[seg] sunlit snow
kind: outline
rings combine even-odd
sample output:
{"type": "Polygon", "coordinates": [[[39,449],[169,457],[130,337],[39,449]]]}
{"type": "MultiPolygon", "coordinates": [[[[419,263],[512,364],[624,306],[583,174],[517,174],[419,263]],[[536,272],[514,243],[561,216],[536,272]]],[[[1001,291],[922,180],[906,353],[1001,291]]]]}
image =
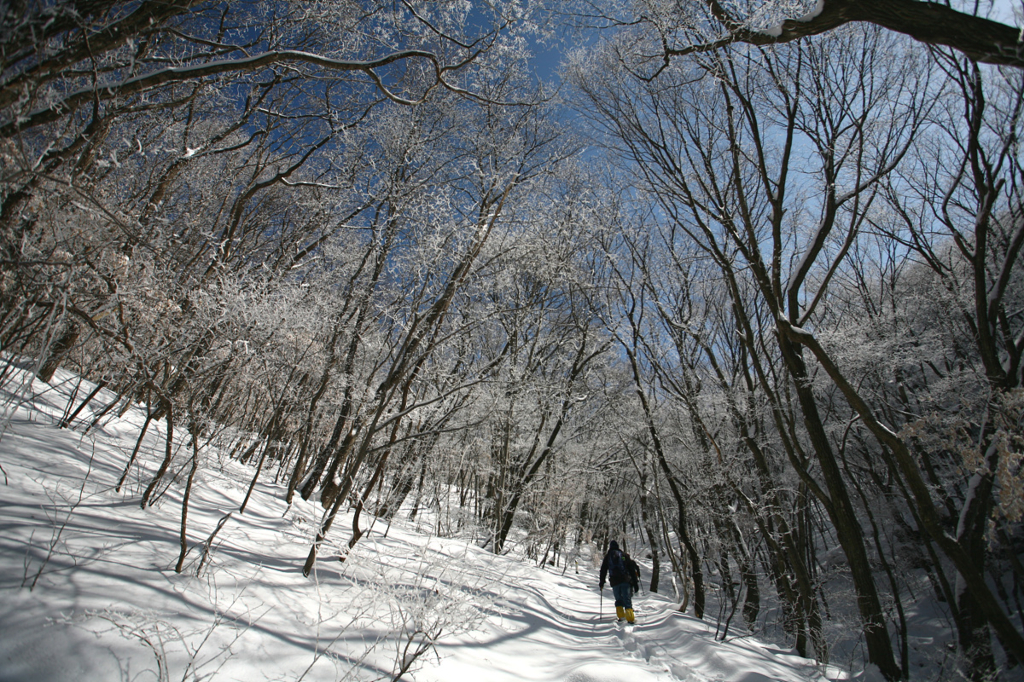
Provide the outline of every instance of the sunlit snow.
{"type": "MultiPolygon", "coordinates": [[[[92,416],[85,413],[69,430],[56,427],[78,378],[58,371],[51,386],[38,381],[9,381],[4,392],[0,460],[6,480],[0,491],[0,681],[289,680],[393,679],[408,664],[404,678],[424,682],[534,681],[569,682],[718,682],[821,681],[841,674],[745,635],[715,642],[715,625],[679,614],[669,597],[644,593],[636,597],[637,626],[629,631],[615,624],[609,589],[601,599],[592,562],[540,568],[525,559],[490,554],[453,530],[450,537],[437,537],[437,518],[421,516],[412,524],[404,513],[390,527],[379,520],[344,563],[338,561],[338,546],[326,545],[310,580],[300,572],[321,510],[301,500],[289,507],[272,470],[259,481],[244,514],[237,513],[253,472],[211,446],[204,447],[188,516],[188,555],[181,575],[174,572],[179,546],[181,484],[173,484],[152,508],[140,510],[139,498],[163,447],[162,430],[151,427],[140,455],[144,468],[131,471],[126,491],[113,491],[142,424],[142,412],[134,410],[82,435],[92,416]],[[210,534],[229,513],[205,560],[201,557],[210,534]]],[[[344,545],[348,530],[340,518],[328,540],[344,545]]],[[[104,391],[95,402],[101,407],[114,397],[104,391]]],[[[78,390],[79,399],[92,388],[85,382],[78,390]]]]}

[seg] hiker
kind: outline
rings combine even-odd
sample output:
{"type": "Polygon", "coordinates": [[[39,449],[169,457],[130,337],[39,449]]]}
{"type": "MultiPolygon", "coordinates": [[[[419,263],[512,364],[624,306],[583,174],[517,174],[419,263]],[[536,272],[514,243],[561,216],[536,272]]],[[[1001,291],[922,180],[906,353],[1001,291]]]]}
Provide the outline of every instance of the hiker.
{"type": "Polygon", "coordinates": [[[638,577],[639,573],[637,565],[625,554],[620,550],[617,542],[613,539],[609,544],[609,549],[605,556],[601,566],[599,589],[603,590],[605,582],[607,576],[615,598],[616,614],[619,622],[624,618],[630,625],[636,621],[632,605],[632,594],[639,590],[638,577]]]}

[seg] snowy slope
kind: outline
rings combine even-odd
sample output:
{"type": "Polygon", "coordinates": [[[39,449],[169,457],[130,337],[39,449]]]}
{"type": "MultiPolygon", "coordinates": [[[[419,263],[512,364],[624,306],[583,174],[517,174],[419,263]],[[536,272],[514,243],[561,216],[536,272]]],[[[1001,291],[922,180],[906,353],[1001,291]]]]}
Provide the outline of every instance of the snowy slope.
{"type": "MultiPolygon", "coordinates": [[[[339,519],[310,580],[300,573],[321,510],[300,500],[288,508],[270,470],[260,480],[244,514],[237,513],[253,473],[209,446],[200,451],[204,462],[194,485],[187,526],[190,551],[181,575],[173,571],[178,556],[183,473],[152,508],[139,508],[141,494],[163,451],[163,427],[148,435],[125,491],[113,490],[141,428],[142,414],[134,410],[83,436],[89,414],[67,430],[56,426],[78,378],[59,373],[52,387],[37,381],[8,384],[2,395],[0,460],[5,482],[0,487],[0,682],[195,680],[291,680],[392,679],[406,666],[405,680],[432,681],[642,682],[664,680],[749,682],[825,680],[812,662],[744,637],[716,643],[712,626],[675,612],[673,603],[656,594],[637,597],[638,625],[631,633],[615,625],[610,590],[601,599],[593,566],[568,571],[495,556],[462,539],[429,537],[425,528],[397,521],[389,528],[378,522],[343,564],[331,543],[347,540],[347,517],[339,519]],[[230,513],[211,546],[210,559],[199,573],[203,547],[216,526],[230,513]]],[[[182,446],[172,467],[183,467],[189,452],[182,446]]],[[[102,393],[94,404],[103,406],[113,397],[102,393]]],[[[83,382],[79,397],[92,388],[83,382]]]]}

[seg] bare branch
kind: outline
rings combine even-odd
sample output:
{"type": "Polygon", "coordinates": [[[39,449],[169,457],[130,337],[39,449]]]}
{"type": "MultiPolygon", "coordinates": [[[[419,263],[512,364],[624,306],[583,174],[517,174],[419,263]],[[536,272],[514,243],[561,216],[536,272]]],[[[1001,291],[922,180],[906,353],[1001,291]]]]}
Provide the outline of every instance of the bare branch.
{"type": "Polygon", "coordinates": [[[735,43],[766,45],[784,43],[827,32],[851,22],[866,22],[907,35],[927,45],[949,47],[978,62],[1024,68],[1024,50],[1021,41],[1021,29],[968,13],[957,11],[944,4],[914,0],[822,0],[820,14],[787,20],[770,31],[759,31],[741,23],[724,11],[717,0],[708,0],[709,10],[727,31],[727,35],[715,41],[665,50],[668,57],[711,51],[735,43]]]}
{"type": "MultiPolygon", "coordinates": [[[[418,50],[407,50],[396,52],[374,60],[338,60],[311,53],[293,50],[282,50],[262,53],[248,58],[222,60],[194,66],[173,67],[114,83],[103,83],[73,92],[51,106],[39,109],[28,115],[0,126],[0,136],[7,137],[22,131],[57,120],[67,113],[94,99],[104,101],[137,93],[163,85],[188,81],[233,72],[243,72],[283,63],[306,63],[335,71],[361,72],[369,76],[388,98],[400,104],[413,105],[423,101],[403,98],[389,91],[383,84],[374,70],[403,60],[416,58],[429,60],[439,72],[440,66],[434,53],[418,50]]],[[[427,93],[442,80],[438,76],[438,81],[427,89],[427,93]]]]}

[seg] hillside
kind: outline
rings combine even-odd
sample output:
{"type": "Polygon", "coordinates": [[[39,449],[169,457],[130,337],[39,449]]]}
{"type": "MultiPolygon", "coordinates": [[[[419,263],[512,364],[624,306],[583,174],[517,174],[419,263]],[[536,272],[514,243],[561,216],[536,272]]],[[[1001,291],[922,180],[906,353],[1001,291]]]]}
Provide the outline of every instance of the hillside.
{"type": "MultiPolygon", "coordinates": [[[[637,596],[638,625],[630,633],[614,624],[610,591],[599,597],[596,571],[589,560],[567,570],[489,553],[462,537],[436,537],[429,518],[375,525],[343,564],[334,545],[325,547],[310,580],[300,572],[320,510],[301,500],[288,507],[270,473],[257,483],[244,514],[238,513],[252,473],[212,447],[199,450],[205,461],[193,483],[187,521],[188,553],[181,573],[176,573],[185,471],[146,511],[139,508],[139,497],[164,447],[160,433],[150,433],[121,493],[113,490],[133,447],[143,415],[134,409],[83,435],[88,415],[66,430],[56,427],[77,377],[59,373],[51,384],[21,381],[18,395],[6,394],[0,461],[5,478],[0,490],[0,680],[5,682],[195,680],[341,680],[394,679],[405,665],[405,680],[434,681],[643,682],[657,680],[748,682],[825,680],[812,662],[743,636],[716,642],[714,626],[677,613],[669,598],[645,593],[637,596]],[[211,544],[207,540],[223,520],[211,544]]],[[[347,531],[338,527],[329,541],[344,541],[347,531]]],[[[188,461],[182,443],[174,467],[188,461]]]]}

